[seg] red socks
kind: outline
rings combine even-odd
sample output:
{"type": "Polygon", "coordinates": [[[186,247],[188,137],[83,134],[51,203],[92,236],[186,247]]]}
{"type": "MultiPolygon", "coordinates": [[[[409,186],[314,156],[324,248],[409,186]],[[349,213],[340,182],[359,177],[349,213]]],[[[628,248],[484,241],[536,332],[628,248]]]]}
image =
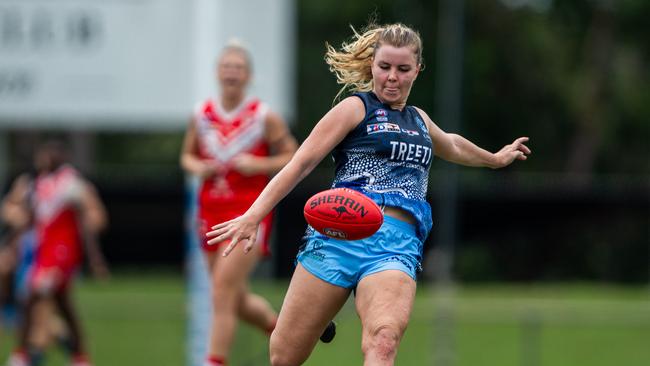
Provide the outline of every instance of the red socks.
{"type": "Polygon", "coordinates": [[[205,366],[225,366],[227,365],[226,360],[225,358],[213,355],[210,355],[206,360],[206,362],[205,366]]]}
{"type": "Polygon", "coordinates": [[[71,365],[74,366],[90,366],[92,365],[87,355],[82,353],[77,353],[72,356],[72,360],[71,365]]]}

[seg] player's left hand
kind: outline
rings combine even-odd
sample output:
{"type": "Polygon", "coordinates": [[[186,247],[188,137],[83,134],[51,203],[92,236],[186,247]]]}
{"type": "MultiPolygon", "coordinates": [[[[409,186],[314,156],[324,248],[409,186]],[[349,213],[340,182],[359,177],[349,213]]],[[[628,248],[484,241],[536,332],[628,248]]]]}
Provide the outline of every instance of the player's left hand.
{"type": "Polygon", "coordinates": [[[223,252],[223,257],[228,256],[233,249],[242,241],[247,242],[244,246],[244,252],[247,253],[252,249],[257,237],[259,222],[249,218],[245,214],[232,220],[221,223],[212,227],[212,231],[206,232],[206,237],[210,238],[207,243],[209,245],[213,245],[228,239],[230,239],[230,243],[223,252]]]}
{"type": "Polygon", "coordinates": [[[248,176],[259,174],[264,172],[264,161],[261,157],[250,154],[242,153],[234,157],[231,162],[232,167],[243,175],[248,176]]]}
{"type": "Polygon", "coordinates": [[[527,136],[518,138],[512,143],[503,147],[502,149],[495,154],[497,163],[494,168],[499,168],[507,166],[511,164],[515,160],[527,160],[527,155],[531,154],[531,151],[524,143],[530,140],[527,136]]]}

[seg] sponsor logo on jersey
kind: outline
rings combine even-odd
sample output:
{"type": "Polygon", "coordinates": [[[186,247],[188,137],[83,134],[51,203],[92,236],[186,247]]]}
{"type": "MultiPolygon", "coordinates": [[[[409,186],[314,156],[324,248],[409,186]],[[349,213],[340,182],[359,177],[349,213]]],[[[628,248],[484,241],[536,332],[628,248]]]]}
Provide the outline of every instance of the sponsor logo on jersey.
{"type": "Polygon", "coordinates": [[[431,161],[432,155],[432,149],[426,146],[415,144],[398,141],[390,141],[392,148],[390,160],[392,160],[425,164],[426,166],[431,161]]]}
{"type": "Polygon", "coordinates": [[[379,117],[387,117],[388,114],[386,110],[382,109],[379,109],[375,110],[374,114],[379,117]]]}
{"type": "Polygon", "coordinates": [[[314,250],[318,250],[322,249],[323,245],[324,244],[322,240],[319,240],[317,239],[313,241],[313,248],[314,250]]]}
{"type": "Polygon", "coordinates": [[[419,132],[414,130],[410,130],[403,128],[400,130],[410,136],[418,136],[419,134],[419,132]]]}
{"type": "Polygon", "coordinates": [[[322,253],[321,249],[323,248],[323,241],[321,240],[315,239],[317,240],[314,240],[311,247],[307,246],[307,247],[304,252],[306,256],[308,256],[315,260],[319,261],[323,261],[324,260],[326,256],[322,253]]]}
{"type": "Polygon", "coordinates": [[[399,125],[393,123],[389,123],[388,122],[384,123],[380,123],[372,124],[367,125],[367,134],[381,133],[385,133],[389,132],[394,133],[400,133],[401,131],[399,125]]]}

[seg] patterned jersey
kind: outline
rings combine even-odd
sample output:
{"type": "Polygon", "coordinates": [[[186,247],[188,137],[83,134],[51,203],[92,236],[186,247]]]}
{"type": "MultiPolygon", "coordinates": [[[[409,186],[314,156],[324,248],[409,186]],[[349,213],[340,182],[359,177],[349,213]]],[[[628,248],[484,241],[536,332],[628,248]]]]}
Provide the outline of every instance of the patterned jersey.
{"type": "Polygon", "coordinates": [[[34,209],[34,219],[37,242],[36,263],[45,266],[55,266],[69,268],[78,265],[82,259],[82,242],[77,208],[82,196],[83,188],[83,182],[77,171],[69,165],[64,165],[49,173],[39,175],[34,182],[34,188],[32,196],[32,202],[34,209]]]}
{"type": "Polygon", "coordinates": [[[381,206],[391,206],[398,207],[411,213],[417,222],[418,236],[421,240],[425,239],[431,227],[431,209],[426,199],[429,171],[434,152],[432,142],[425,123],[415,108],[407,105],[402,111],[392,109],[378,99],[373,92],[353,94],[364,102],[366,113],[364,119],[335,148],[332,153],[336,166],[335,178],[332,187],[347,187],[363,192],[381,206]]]}
{"type": "Polygon", "coordinates": [[[205,101],[197,108],[194,119],[199,143],[199,154],[202,159],[211,160],[226,166],[227,170],[225,174],[205,179],[202,184],[199,195],[199,201],[202,208],[206,206],[217,207],[225,204],[242,208],[248,208],[270,180],[267,175],[244,176],[235,170],[227,168],[232,158],[242,153],[246,153],[259,156],[269,156],[269,147],[265,140],[265,123],[268,107],[257,99],[248,99],[233,111],[225,112],[218,101],[212,100],[205,101]]]}

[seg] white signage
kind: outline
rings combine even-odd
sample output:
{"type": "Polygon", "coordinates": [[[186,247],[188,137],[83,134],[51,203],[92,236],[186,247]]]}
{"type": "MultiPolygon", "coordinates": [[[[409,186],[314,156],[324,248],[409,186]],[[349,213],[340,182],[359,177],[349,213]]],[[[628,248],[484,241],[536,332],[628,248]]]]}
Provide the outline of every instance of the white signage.
{"type": "Polygon", "coordinates": [[[286,43],[286,25],[290,16],[288,1],[248,0],[244,1],[194,0],[0,0],[0,128],[29,127],[108,129],[179,129],[185,127],[194,103],[200,98],[209,97],[207,86],[214,85],[214,59],[228,38],[237,37],[250,46],[256,68],[252,90],[284,115],[289,114],[288,101],[292,96],[285,85],[294,81],[285,72],[291,65],[285,58],[294,56],[283,51],[292,46],[286,43]],[[253,12],[243,11],[247,7],[252,7],[253,12]]]}

